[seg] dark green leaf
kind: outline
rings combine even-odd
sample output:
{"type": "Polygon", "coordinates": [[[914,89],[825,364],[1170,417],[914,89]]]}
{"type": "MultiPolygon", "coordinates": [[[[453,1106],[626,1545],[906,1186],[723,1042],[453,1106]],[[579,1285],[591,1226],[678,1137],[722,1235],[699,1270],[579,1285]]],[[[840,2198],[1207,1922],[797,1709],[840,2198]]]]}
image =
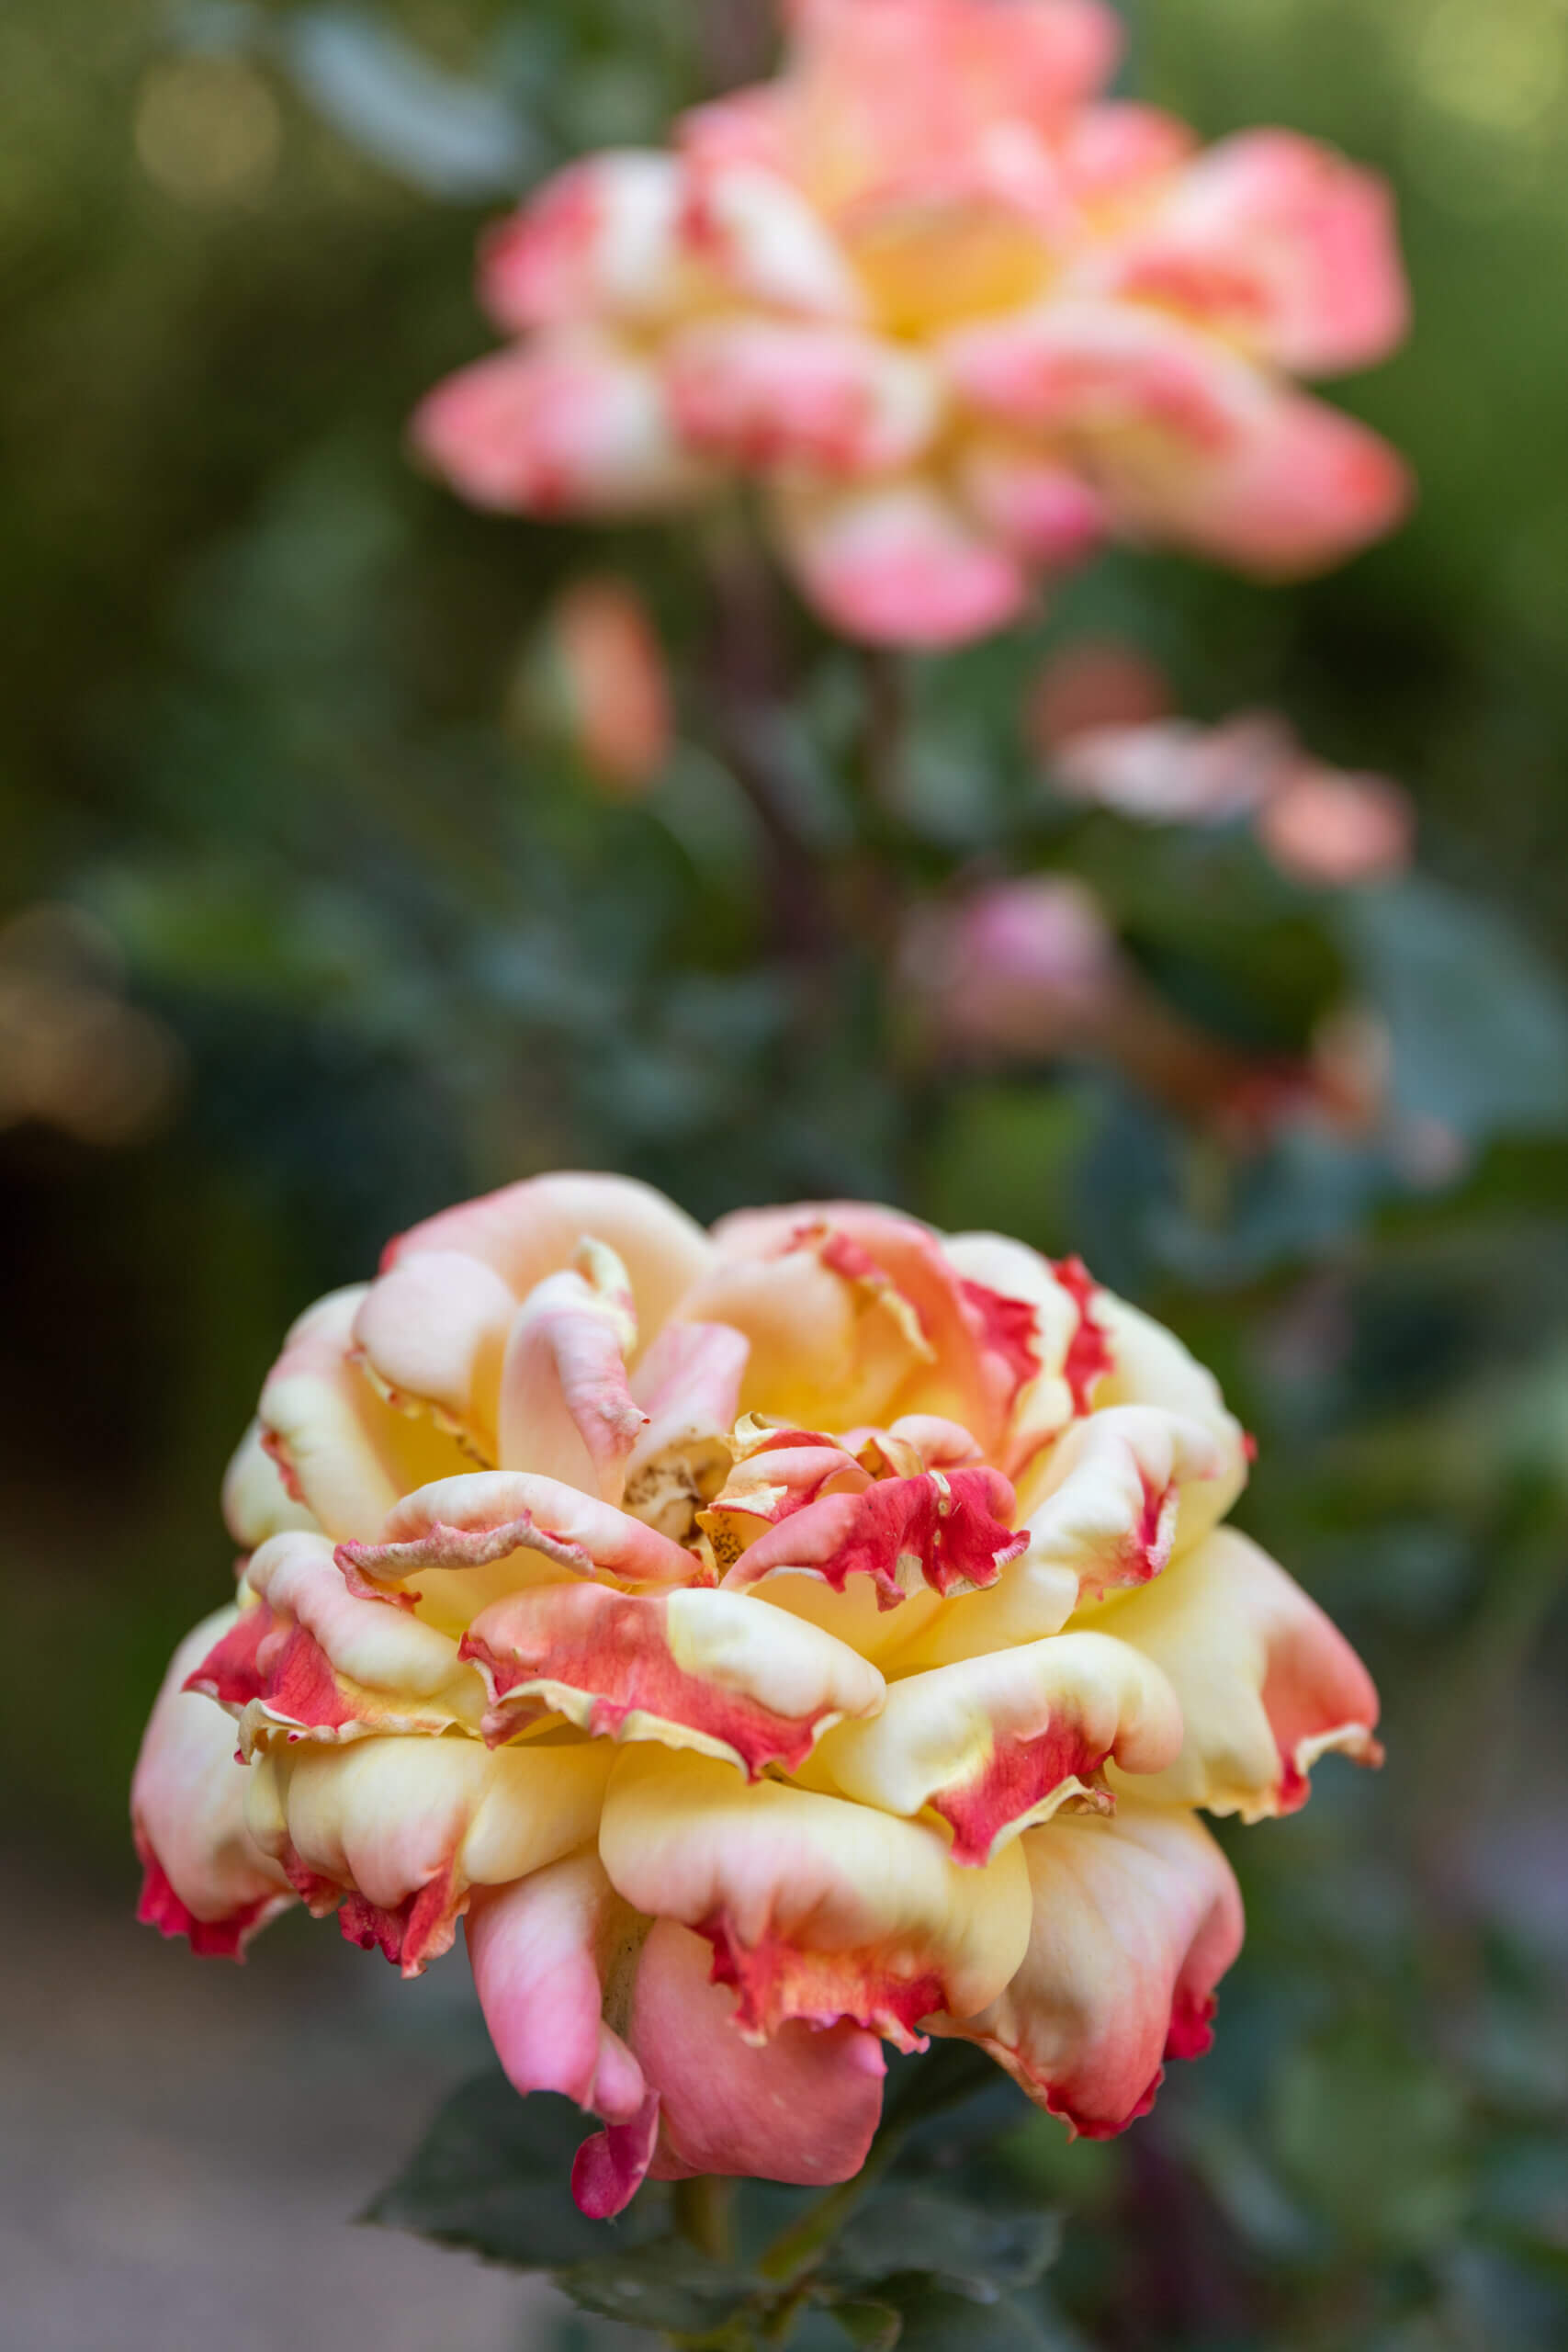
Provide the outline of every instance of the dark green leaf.
{"type": "Polygon", "coordinates": [[[630,2324],[687,2335],[705,2335],[720,2329],[750,2303],[759,2283],[750,2271],[711,2262],[682,2239],[664,2237],[650,2244],[605,2252],[592,2260],[558,2271],[556,2283],[580,2308],[630,2324]]]}
{"type": "Polygon", "coordinates": [[[886,2301],[898,2312],[904,2324],[897,2341],[899,2352],[1055,2352],[1051,2334],[1030,2309],[1007,2298],[980,2302],[918,2278],[889,2283],[886,2301]]]}
{"type": "Polygon", "coordinates": [[[829,2277],[846,2281],[874,2281],[915,2268],[956,2285],[984,2291],[1034,2284],[1057,2252],[1061,2232],[1056,2215],[1043,2208],[996,2201],[982,2182],[956,2177],[940,2189],[893,2187],[874,2195],[852,2215],[833,2248],[826,2267],[829,2277]]]}

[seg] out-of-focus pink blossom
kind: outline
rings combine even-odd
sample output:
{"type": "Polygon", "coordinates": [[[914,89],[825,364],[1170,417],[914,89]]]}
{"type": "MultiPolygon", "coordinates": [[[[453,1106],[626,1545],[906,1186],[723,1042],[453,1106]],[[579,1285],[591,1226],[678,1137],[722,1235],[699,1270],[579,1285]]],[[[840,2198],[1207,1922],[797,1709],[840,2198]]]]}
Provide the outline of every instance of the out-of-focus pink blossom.
{"type": "Polygon", "coordinates": [[[1409,494],[1403,463],[1375,434],[1298,390],[1292,379],[1377,361],[1404,335],[1408,309],[1387,191],[1380,179],[1294,132],[1252,130],[1200,153],[1187,127],[1154,109],[1104,97],[1122,37],[1105,0],[793,0],[782,73],[683,118],[671,152],[613,152],[573,164],[484,241],[480,296],[514,346],[439,386],[414,420],[421,451],[476,503],[547,514],[660,512],[739,473],[758,480],[782,549],[808,598],[847,635],[936,647],[996,630],[1025,609],[1037,583],[1117,537],[1172,544],[1268,577],[1321,569],[1393,526],[1409,494]]]}
{"type": "Polygon", "coordinates": [[[581,579],[560,595],[547,618],[536,671],[536,698],[547,724],[564,740],[592,780],[613,793],[634,796],[656,779],[670,760],[673,725],[668,673],[660,641],[639,595],[626,582],[607,574],[581,579]]]}
{"type": "Polygon", "coordinates": [[[931,1023],[945,1046],[963,1053],[1043,1056],[1082,1045],[1097,1029],[1118,982],[1119,958],[1113,933],[1093,894],[1081,883],[1061,876],[1039,876],[986,884],[952,905],[925,908],[909,928],[903,960],[908,983],[927,1008],[931,1023]]]}
{"type": "Polygon", "coordinates": [[[1409,866],[1415,838],[1415,813],[1408,794],[1394,782],[1375,775],[1347,774],[1303,761],[1260,809],[1256,824],[1262,845],[1272,861],[1291,878],[1311,887],[1338,888],[1394,878],[1409,866]]]}
{"type": "Polygon", "coordinates": [[[1267,713],[1244,713],[1211,729],[1174,718],[1142,725],[1095,728],[1077,734],[1058,752],[1052,775],[1066,792],[1149,823],[1224,820],[1255,809],[1268,798],[1282,768],[1298,757],[1293,739],[1282,722],[1267,713]]]}

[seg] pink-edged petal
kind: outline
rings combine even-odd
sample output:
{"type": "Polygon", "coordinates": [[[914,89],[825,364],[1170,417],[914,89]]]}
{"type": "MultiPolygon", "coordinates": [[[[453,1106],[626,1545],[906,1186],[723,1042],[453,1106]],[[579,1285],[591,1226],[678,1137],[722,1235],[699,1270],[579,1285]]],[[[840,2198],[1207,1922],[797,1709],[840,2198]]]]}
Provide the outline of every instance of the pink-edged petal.
{"type": "Polygon", "coordinates": [[[1108,452],[1100,479],[1124,528],[1164,540],[1269,579],[1292,579],[1322,571],[1392,531],[1404,519],[1414,496],[1409,469],[1392,446],[1358,420],[1309,397],[1267,388],[1232,445],[1203,464],[1145,461],[1140,453],[1108,452]]]}
{"type": "Polygon", "coordinates": [[[1027,1538],[1011,1531],[1012,1488],[998,1472],[981,1467],[880,1480],[857,1494],[825,1496],[770,1529],[743,1551],[725,1578],[726,1586],[742,1591],[777,1575],[813,1575],[840,1592],[852,1576],[864,1575],[873,1580],[882,1605],[891,1609],[922,1586],[944,1598],[993,1585],[1008,1562],[1022,1554],[1027,1538]]]}
{"type": "Polygon", "coordinates": [[[1026,564],[1055,573],[1074,568],[1097,552],[1108,536],[1111,518],[1103,496],[1076,468],[1053,455],[997,435],[969,438],[958,453],[956,480],[964,501],[987,536],[1010,548],[1026,564]]]}
{"type": "Polygon", "coordinates": [[[1172,1551],[1183,1493],[1190,1483],[1220,1477],[1225,1458],[1215,1436],[1197,1422],[1152,1407],[1111,1408],[1074,1424],[1054,1447],[1024,1532],[1027,1547],[989,1589],[948,1604],[897,1658],[900,1674],[1040,1641],[1059,1631],[1075,1611],[1120,1588],[1145,1584],[1165,1568],[1172,1551]]]}
{"type": "Polygon", "coordinates": [[[574,1487],[612,1505],[621,1500],[628,1458],[648,1420],[628,1392],[626,1360],[637,1345],[637,1320],[628,1277],[618,1258],[602,1243],[580,1244],[577,1268],[547,1276],[528,1295],[513,1322],[502,1369],[499,1419],[501,1461],[505,1469],[532,1473],[574,1487]]]}
{"type": "Polygon", "coordinates": [[[410,1977],[449,1949],[473,1886],[505,1885],[577,1849],[595,1835],[613,1749],[599,1742],[489,1749],[474,1739],[386,1736],[343,1747],[286,1746],[258,1756],[247,1774],[246,1824],[254,1839],[282,1869],[317,1916],[337,1908],[345,1938],[385,1954],[410,1977]]]}
{"type": "Polygon", "coordinates": [[[1119,18],[1099,0],[1012,0],[1009,6],[973,6],[973,0],[795,0],[785,89],[793,103],[796,164],[820,201],[839,205],[927,171],[935,158],[961,162],[976,154],[999,122],[1015,122],[1055,136],[1064,130],[1077,108],[1111,73],[1123,39],[1119,18]]]}
{"type": "Polygon", "coordinates": [[[1364,367],[1388,356],[1408,331],[1409,299],[1398,251],[1391,191],[1382,178],[1292,130],[1265,129],[1224,140],[1187,164],[1160,205],[1130,232],[1111,260],[1110,276],[1118,294],[1171,308],[1294,373],[1311,375],[1364,367]]]}
{"type": "Polygon", "coordinates": [[[1187,1734],[1180,1758],[1136,1788],[1135,1793],[1160,1804],[1200,1806],[1249,1822],[1298,1810],[1310,1794],[1310,1769],[1325,1753],[1338,1752],[1372,1766],[1382,1760],[1375,1733],[1380,1703],[1370,1676],[1350,1645],[1305,1593],[1257,1545],[1231,1528],[1218,1529],[1141,1592],[1109,1604],[1092,1619],[1096,1627],[1143,1651],[1167,1675],[1181,1706],[1187,1734]]]}
{"type": "Polygon", "coordinates": [[[1093,1634],[1069,1634],[908,1676],[890,1686],[881,1713],[870,1723],[839,1725],[819,1749],[816,1766],[840,1791],[859,1802],[909,1819],[928,1812],[947,1826],[953,1862],[976,1868],[989,1863],[1009,1840],[1072,1803],[1109,1807],[1101,1775],[1109,1761],[1137,1776],[1157,1772],[1175,1759],[1182,1744],[1182,1715],[1165,1677],[1128,1645],[1093,1634]]]}
{"type": "Polygon", "coordinates": [[[853,328],[752,317],[720,317],[691,323],[670,340],[662,362],[676,424],[687,446],[705,458],[753,471],[803,471],[832,480],[891,471],[914,461],[929,445],[937,427],[942,402],[939,379],[914,352],[853,328]]]}
{"type": "Polygon", "coordinates": [[[1111,101],[1086,107],[1073,119],[1063,143],[1064,172],[1070,188],[1100,227],[1127,206],[1139,207],[1192,155],[1198,141],[1190,126],[1159,109],[1132,101],[1111,101]]]}
{"type": "Polygon", "coordinates": [[[510,1590],[570,1577],[604,1577],[625,1584],[665,1586],[711,1580],[696,1555],[637,1519],[559,1482],[518,1472],[479,1473],[439,1482],[406,1497],[387,1517],[379,1543],[344,1544],[338,1548],[339,1564],[378,1585],[395,1587],[416,1576],[428,1614],[453,1615],[464,1627],[479,1610],[510,1590]]]}
{"type": "Polygon", "coordinates": [[[507,2078],[523,2096],[540,2089],[564,2095],[614,2124],[632,2124],[644,2106],[648,2088],[636,2058],[602,2018],[604,1979],[631,1953],[646,1926],[617,1897],[593,1851],[588,1849],[502,1887],[479,1889],[469,1905],[465,1930],[475,1984],[488,2030],[507,2078]]]}
{"type": "Polygon", "coordinates": [[[230,1463],[222,1484],[222,1508],[225,1523],[236,1543],[248,1552],[276,1533],[292,1529],[314,1530],[319,1522],[306,1504],[290,1492],[282,1469],[267,1448],[259,1421],[253,1421],[230,1463]]]}
{"type": "Polygon", "coordinates": [[[444,380],[422,401],[410,428],[419,455],[475,506],[536,514],[637,515],[686,503],[705,488],[705,477],[679,443],[657,369],[631,350],[602,338],[564,332],[486,356],[444,380]]]}
{"type": "Polygon", "coordinates": [[[1048,1442],[1075,1418],[1089,1411],[1094,1383],[1103,1366],[1104,1340],[1095,1306],[1096,1288],[1075,1259],[1055,1263],[1024,1245],[990,1233],[950,1236],[942,1244],[945,1258],[958,1275],[968,1311],[979,1325],[986,1349],[1007,1367],[1006,1418],[992,1442],[993,1455],[1010,1476],[1020,1476],[1048,1442]]]}
{"type": "Polygon", "coordinates": [[[918,2046],[920,2021],[940,2008],[965,2017],[997,1996],[1021,1962],[1029,1937],[1027,1875],[1018,1848],[1007,1848],[987,1870],[963,1871],[953,1865],[937,1831],[832,1797],[766,1779],[750,1787],[713,1759],[649,1747],[622,1750],[612,1778],[600,1834],[600,1854],[618,1891],[637,1907],[691,1926],[714,1947],[716,1976],[739,1993],[735,2022],[747,2038],[764,2040],[793,2018],[828,2027],[845,2018],[907,2048],[918,2046]]]}
{"type": "Polygon", "coordinates": [[[841,492],[794,491],[774,496],[774,525],[785,558],[804,594],[833,628],[852,639],[934,650],[958,645],[1009,627],[1024,611],[1030,597],[1029,575],[1014,553],[985,532],[935,481],[912,477],[841,492]]]}
{"type": "MultiPolygon", "coordinates": [[[[1092,1382],[1092,1404],[1096,1415],[1123,1406],[1149,1406],[1208,1430],[1218,1443],[1219,1464],[1212,1473],[1178,1473],[1179,1508],[1169,1552],[1179,1556],[1223,1520],[1247,1484],[1252,1442],[1224,1404],[1219,1384],[1171,1331],[1110,1291],[1095,1285],[1089,1302],[1100,1339],[1100,1359],[1092,1382]]],[[[1030,1515],[1037,1498],[1057,1484],[1046,1457],[1034,1478],[1021,1486],[1021,1506],[1030,1515]]]]}
{"type": "Polygon", "coordinates": [[[478,1260],[499,1273],[519,1302],[546,1276],[571,1266],[582,1238],[592,1235],[615,1253],[628,1272],[640,1331],[648,1341],[662,1327],[682,1297],[710,1266],[716,1255],[703,1229],[654,1188],[627,1178],[596,1173],[558,1173],[527,1179],[436,1215],[397,1238],[383,1254],[383,1275],[426,1251],[454,1251],[478,1260]]]}
{"type": "Polygon", "coordinates": [[[671,1540],[685,1544],[696,1539],[698,1512],[721,1488],[731,1466],[730,1435],[739,1414],[740,1388],[750,1350],[745,1335],[722,1323],[668,1324],[644,1357],[632,1382],[632,1396],[649,1418],[626,1461],[624,1508],[671,1540]]]}
{"type": "Polygon", "coordinates": [[[717,278],[728,295],[774,311],[823,320],[852,322],[861,318],[865,303],[854,272],[820,211],[784,175],[754,161],[713,158],[689,150],[682,229],[687,253],[717,278]]]}
{"type": "MultiPolygon", "coordinates": [[[[1190,469],[1195,458],[1213,458],[1235,447],[1262,398],[1257,371],[1222,344],[1152,310],[1080,296],[1064,299],[960,330],[946,339],[946,360],[958,391],[982,415],[1025,432],[1055,435],[1070,456],[1103,466],[1120,440],[1190,469]]],[[[1119,492],[1120,475],[1109,486],[1119,492]]]]}
{"type": "Polygon", "coordinates": [[[692,290],[680,233],[682,190],[681,168],[672,156],[655,151],[608,151],[572,164],[550,178],[515,214],[491,228],[480,244],[479,297],[499,326],[513,334],[600,317],[632,323],[656,322],[678,309],[692,290]]]}
{"type": "Polygon", "coordinates": [[[981,2015],[948,2030],[976,2041],[1004,2065],[1034,2101],[1090,2139],[1114,2136],[1152,2107],[1168,2057],[1197,2057],[1210,2046],[1215,1985],[1239,1952],[1245,1928],[1240,1897],[1225,1858],[1203,1826],[1190,1815],[1122,1804],[1113,1818],[1066,1814],[1021,1840],[1032,1888],[1032,1931],[1025,1961],[1004,1994],[981,2015]]]}
{"type": "Polygon", "coordinates": [[[499,1396],[503,1352],[517,1305],[516,1296],[494,1267],[450,1248],[412,1253],[381,1275],[363,1296],[352,1334],[368,1372],[391,1399],[426,1407],[438,1425],[472,1446],[487,1465],[497,1460],[499,1396]]]}
{"type": "Polygon", "coordinates": [[[847,2020],[823,2028],[785,2020],[766,2043],[750,2043],[734,2028],[735,1996],[712,1979],[713,1950],[701,1936],[668,1918],[657,1920],[644,1947],[635,1980],[628,2038],[660,2098],[660,2144],[650,2170],[657,2179],[716,2173],[820,2187],[852,2178],[865,2160],[880,2115],[886,2064],[876,2037],[847,2020]]]}
{"type": "Polygon", "coordinates": [[[754,1780],[770,1764],[795,1770],[821,1736],[846,1716],[868,1716],[882,1703],[885,1685],[876,1669],[830,1635],[736,1593],[700,1589],[634,1597],[594,1585],[552,1587],[516,1594],[483,1611],[463,1640],[461,1655],[477,1662],[491,1699],[486,1736],[502,1740],[539,1713],[560,1714],[594,1736],[690,1748],[734,1763],[754,1780]]]}
{"type": "Polygon", "coordinates": [[[294,1900],[285,1874],[247,1832],[245,1822],[246,1770],[235,1758],[233,1724],[220,1707],[185,1687],[191,1671],[240,1619],[240,1611],[230,1607],[198,1624],[176,1650],[158,1695],[140,1750],[131,1787],[131,1818],[144,1876],[138,1917],[167,1936],[184,1935],[197,1954],[242,1959],[249,1939],[294,1900]]]}
{"type": "Polygon", "coordinates": [[[327,1534],[349,1539],[373,1536],[400,1495],[412,1487],[463,1470],[469,1461],[459,1443],[418,1412],[404,1412],[379,1389],[365,1369],[355,1336],[356,1317],[367,1293],[357,1287],[330,1295],[308,1310],[293,1326],[262,1390],[258,1411],[262,1444],[270,1454],[290,1496],[306,1506],[327,1534]]]}
{"type": "Polygon", "coordinates": [[[186,1687],[214,1699],[239,1721],[240,1749],[245,1758],[277,1739],[342,1742],[384,1732],[441,1734],[457,1725],[477,1734],[483,1712],[483,1690],[476,1672],[461,1663],[456,1642],[408,1611],[350,1590],[328,1538],[310,1533],[284,1533],[261,1545],[247,1566],[245,1585],[255,1599],[189,1675],[186,1687]]]}

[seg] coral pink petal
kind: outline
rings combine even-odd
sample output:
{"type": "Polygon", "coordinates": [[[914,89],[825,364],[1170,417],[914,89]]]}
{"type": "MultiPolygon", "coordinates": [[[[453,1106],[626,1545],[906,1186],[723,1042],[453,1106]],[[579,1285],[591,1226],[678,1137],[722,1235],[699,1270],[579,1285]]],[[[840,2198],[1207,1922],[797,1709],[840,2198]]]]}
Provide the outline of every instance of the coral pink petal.
{"type": "Polygon", "coordinates": [[[572,2165],[571,2185],[574,2200],[586,2218],[608,2221],[625,2210],[648,2175],[659,2132],[659,2094],[650,2091],[636,2117],[625,2124],[612,2124],[581,2143],[572,2165]]]}
{"type": "Polygon", "coordinates": [[[1029,603],[1030,579],[1014,553],[984,531],[933,482],[907,479],[836,494],[792,493],[776,501],[776,520],[784,548],[805,595],[833,628],[862,641],[938,650],[993,633],[1017,619],[1029,603]]]}
{"type": "Polygon", "coordinates": [[[982,1467],[877,1481],[858,1494],[824,1497],[765,1532],[742,1552],[726,1581],[742,1589],[781,1571],[811,1572],[840,1592],[851,1575],[872,1577],[885,1606],[893,1606],[922,1583],[943,1597],[992,1585],[1007,1563],[1022,1554],[1027,1538],[1011,1531],[1012,1489],[999,1473],[982,1467]]]}
{"type": "Polygon", "coordinates": [[[613,1953],[620,1906],[594,1854],[576,1855],[504,1888],[482,1891],[470,1908],[465,1926],[470,1962],[482,2012],[503,2070],[520,2094],[539,2090],[560,2093],[615,2124],[631,2124],[644,2107],[647,2088],[636,2059],[603,2019],[602,1959],[613,1953]]]}

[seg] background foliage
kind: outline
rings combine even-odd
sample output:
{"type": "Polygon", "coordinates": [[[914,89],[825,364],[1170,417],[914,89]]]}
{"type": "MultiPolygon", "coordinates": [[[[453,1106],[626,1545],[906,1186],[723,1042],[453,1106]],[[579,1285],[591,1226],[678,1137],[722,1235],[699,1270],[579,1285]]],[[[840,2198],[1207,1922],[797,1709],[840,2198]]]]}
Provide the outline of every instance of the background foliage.
{"type": "MultiPolygon", "coordinates": [[[[46,1677],[21,1676],[0,1722],[34,1834],[119,1884],[122,1795],[144,1706],[174,1638],[222,1586],[214,1487],[284,1322],[306,1298],[369,1267],[384,1236],[452,1197],[551,1164],[615,1164],[652,1178],[705,1217],[742,1200],[852,1190],[1083,1253],[1213,1362],[1261,1445],[1244,1520],[1345,1623],[1385,1687],[1391,1765],[1376,1785],[1328,1769],[1307,1815],[1234,1844],[1252,1923],[1211,2060],[1168,2085],[1154,2120],[1100,2148],[1024,2116],[998,2145],[1012,2200],[1066,2217],[1048,2292],[1021,2256],[1006,2309],[1060,2343],[1181,2352],[1526,2352],[1568,2331],[1568,1874],[1562,1587],[1568,1558],[1568,1080],[1560,976],[1568,812],[1568,11],[1545,0],[1162,0],[1137,27],[1134,85],[1215,131],[1280,119],[1382,163],[1398,183],[1419,329],[1406,354],[1347,396],[1416,463],[1423,503],[1402,537],[1325,582],[1265,593],[1174,560],[1116,560],[1067,589],[1035,628],[909,676],[913,752],[887,794],[871,791],[862,673],[776,591],[776,670],[737,722],[703,535],[547,531],[471,515],[407,466],[403,420],[431,381],[489,341],[469,292],[474,229],[520,185],[581,147],[657,134],[673,106],[745,66],[757,27],[721,0],[431,0],[379,9],[12,0],[0,28],[0,279],[9,363],[1,380],[0,912],[68,901],[92,927],[0,934],[0,1080],[18,1054],[7,975],[47,967],[156,1023],[104,1048],[109,1077],[155,1034],[147,1085],[120,1121],[15,1115],[0,1135],[6,1228],[17,1259],[0,1362],[11,1624],[18,1657],[71,1659],[69,1719],[46,1677]],[[1091,878],[1150,979],[1214,1034],[1253,1049],[1291,1048],[1348,980],[1391,1023],[1402,1100],[1461,1144],[1443,1180],[1417,1187],[1375,1151],[1296,1136],[1242,1159],[1094,1065],[953,1069],[910,1051],[866,894],[874,859],[917,890],[953,872],[1068,867],[1091,878]],[[1024,744],[1021,705],[1049,649],[1088,629],[1142,646],[1200,717],[1273,704],[1327,757],[1404,778],[1422,811],[1421,879],[1333,900],[1289,890],[1234,832],[1148,832],[1051,798],[1024,744]],[[529,715],[530,644],[558,585],[606,562],[640,582],[678,663],[683,740],[665,780],[638,806],[610,806],[529,715]],[[746,787],[759,761],[807,856],[787,872],[746,787]]],[[[904,2341],[981,2343],[961,2263],[904,2341]]]]}

